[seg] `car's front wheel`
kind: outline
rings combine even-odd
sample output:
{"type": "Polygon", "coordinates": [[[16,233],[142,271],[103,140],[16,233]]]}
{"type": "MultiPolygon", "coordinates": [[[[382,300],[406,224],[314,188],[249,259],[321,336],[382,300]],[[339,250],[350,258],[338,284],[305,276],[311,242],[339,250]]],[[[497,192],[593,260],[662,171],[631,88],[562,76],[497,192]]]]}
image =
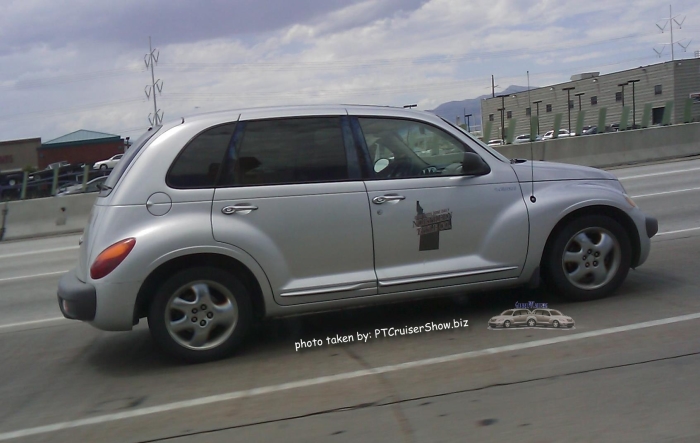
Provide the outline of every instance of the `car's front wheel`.
{"type": "Polygon", "coordinates": [[[167,352],[179,358],[194,362],[201,362],[214,360],[229,356],[243,340],[251,325],[252,319],[252,307],[248,290],[234,275],[222,269],[209,267],[199,267],[182,270],[164,281],[158,290],[150,307],[148,316],[149,328],[156,343],[167,352]]]}
{"type": "Polygon", "coordinates": [[[570,300],[579,301],[598,299],[608,296],[620,286],[628,274],[631,261],[631,249],[629,237],[620,224],[612,218],[601,215],[589,215],[573,220],[558,233],[543,257],[543,270],[546,281],[559,295],[570,300]]]}
{"type": "Polygon", "coordinates": [[[108,169],[108,166],[105,164],[101,164],[103,165],[100,165],[99,169],[103,170],[103,171],[108,169]]]}

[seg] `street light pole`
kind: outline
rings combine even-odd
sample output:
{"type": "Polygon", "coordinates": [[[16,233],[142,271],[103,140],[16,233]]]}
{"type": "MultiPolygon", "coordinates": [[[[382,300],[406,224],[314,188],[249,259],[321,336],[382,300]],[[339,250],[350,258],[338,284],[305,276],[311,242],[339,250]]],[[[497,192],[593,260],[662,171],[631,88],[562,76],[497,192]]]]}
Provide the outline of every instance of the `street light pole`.
{"type": "Polygon", "coordinates": [[[540,131],[539,122],[539,104],[543,101],[541,100],[537,100],[539,101],[535,101],[532,103],[536,104],[537,126],[537,134],[535,135],[539,135],[540,131]]]}
{"type": "Polygon", "coordinates": [[[630,80],[627,82],[632,84],[633,92],[633,128],[631,129],[636,129],[636,112],[635,91],[635,84],[641,80],[637,79],[634,79],[636,80],[630,80]]]}
{"type": "Polygon", "coordinates": [[[579,111],[583,110],[582,109],[581,100],[581,96],[582,96],[586,94],[582,92],[580,93],[575,94],[576,97],[578,97],[579,107],[579,111]]]}
{"type": "Polygon", "coordinates": [[[502,99],[502,105],[501,109],[498,110],[501,111],[501,137],[502,141],[505,141],[505,122],[504,118],[505,112],[505,97],[509,97],[509,95],[510,94],[500,95],[498,97],[502,99]]]}
{"type": "Polygon", "coordinates": [[[622,88],[621,91],[622,102],[622,106],[623,108],[625,104],[624,101],[625,100],[624,93],[624,87],[629,83],[627,82],[623,83],[617,85],[622,88]]]}
{"type": "Polygon", "coordinates": [[[568,128],[569,134],[571,131],[571,120],[570,116],[571,112],[570,99],[570,91],[575,89],[575,87],[568,87],[562,89],[567,92],[567,101],[568,121],[568,128]]]}
{"type": "MultiPolygon", "coordinates": [[[[464,116],[466,120],[467,126],[467,131],[470,132],[470,117],[474,114],[466,114],[465,112],[464,116]]],[[[466,113],[466,110],[465,111],[466,113]]]]}

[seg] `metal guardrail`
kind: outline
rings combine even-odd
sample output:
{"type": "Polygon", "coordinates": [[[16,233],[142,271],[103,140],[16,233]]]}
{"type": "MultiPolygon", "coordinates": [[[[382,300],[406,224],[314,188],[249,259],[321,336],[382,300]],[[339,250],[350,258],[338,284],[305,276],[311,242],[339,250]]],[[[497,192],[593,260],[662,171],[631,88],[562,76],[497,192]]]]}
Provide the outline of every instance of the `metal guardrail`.
{"type": "Polygon", "coordinates": [[[38,171],[31,173],[26,172],[16,173],[0,174],[0,201],[13,201],[54,196],[61,187],[82,184],[84,192],[89,180],[102,176],[108,175],[112,171],[94,170],[88,165],[82,166],[67,166],[51,170],[38,171]]]}

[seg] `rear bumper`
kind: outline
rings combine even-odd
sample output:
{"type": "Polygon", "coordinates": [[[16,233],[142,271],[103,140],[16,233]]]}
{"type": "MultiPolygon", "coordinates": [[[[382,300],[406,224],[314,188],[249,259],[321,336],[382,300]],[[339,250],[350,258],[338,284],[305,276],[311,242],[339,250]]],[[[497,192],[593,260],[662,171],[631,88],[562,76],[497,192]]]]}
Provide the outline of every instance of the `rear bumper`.
{"type": "Polygon", "coordinates": [[[96,290],[94,286],[80,281],[75,274],[75,270],[71,270],[60,279],[57,294],[59,307],[64,316],[69,319],[85,321],[91,321],[95,318],[96,310],[96,290]]]}

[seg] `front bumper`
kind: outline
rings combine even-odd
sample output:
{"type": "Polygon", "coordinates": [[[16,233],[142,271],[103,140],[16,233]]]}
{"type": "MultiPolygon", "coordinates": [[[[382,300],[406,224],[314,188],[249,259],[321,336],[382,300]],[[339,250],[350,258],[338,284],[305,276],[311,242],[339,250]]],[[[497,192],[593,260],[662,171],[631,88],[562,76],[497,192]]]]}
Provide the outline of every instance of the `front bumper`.
{"type": "Polygon", "coordinates": [[[649,238],[651,238],[658,233],[658,222],[656,218],[650,217],[646,217],[645,222],[646,233],[648,237],[649,238]]]}
{"type": "Polygon", "coordinates": [[[75,274],[75,270],[71,270],[60,279],[57,294],[59,307],[65,318],[86,321],[90,321],[95,318],[96,310],[96,290],[94,286],[80,281],[75,274]]]}

